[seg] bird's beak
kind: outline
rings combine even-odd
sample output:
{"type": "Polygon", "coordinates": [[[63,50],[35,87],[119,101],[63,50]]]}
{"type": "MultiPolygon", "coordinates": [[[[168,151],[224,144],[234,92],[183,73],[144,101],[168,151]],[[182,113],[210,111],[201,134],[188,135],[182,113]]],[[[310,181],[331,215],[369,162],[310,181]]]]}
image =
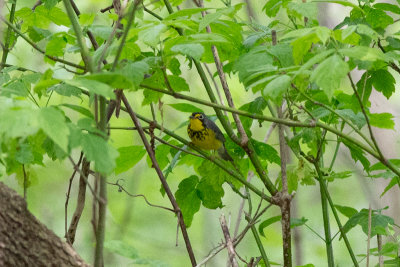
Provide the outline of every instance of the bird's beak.
{"type": "Polygon", "coordinates": [[[191,119],[193,119],[195,117],[191,115],[191,116],[188,117],[191,119]]]}

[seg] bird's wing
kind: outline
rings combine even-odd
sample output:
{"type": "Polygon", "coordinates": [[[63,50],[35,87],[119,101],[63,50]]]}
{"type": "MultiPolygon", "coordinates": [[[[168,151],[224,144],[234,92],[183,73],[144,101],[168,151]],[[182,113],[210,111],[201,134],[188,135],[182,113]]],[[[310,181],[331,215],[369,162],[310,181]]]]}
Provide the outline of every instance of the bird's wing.
{"type": "Polygon", "coordinates": [[[205,121],[205,123],[206,127],[214,131],[217,139],[224,143],[225,142],[225,138],[223,134],[216,124],[211,120],[207,118],[205,121]]]}

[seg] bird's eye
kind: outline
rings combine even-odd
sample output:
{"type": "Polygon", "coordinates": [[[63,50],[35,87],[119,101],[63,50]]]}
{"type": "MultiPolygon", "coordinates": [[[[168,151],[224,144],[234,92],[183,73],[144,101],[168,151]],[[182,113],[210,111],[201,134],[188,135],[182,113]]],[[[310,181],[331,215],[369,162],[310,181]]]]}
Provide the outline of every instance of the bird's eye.
{"type": "Polygon", "coordinates": [[[201,121],[203,119],[203,115],[200,114],[198,117],[201,121]]]}

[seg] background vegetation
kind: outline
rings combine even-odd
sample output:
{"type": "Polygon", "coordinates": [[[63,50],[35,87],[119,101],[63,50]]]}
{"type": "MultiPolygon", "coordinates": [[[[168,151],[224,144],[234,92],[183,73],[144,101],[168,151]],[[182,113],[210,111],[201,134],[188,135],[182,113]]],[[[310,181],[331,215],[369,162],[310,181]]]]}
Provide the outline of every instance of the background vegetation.
{"type": "Polygon", "coordinates": [[[205,263],[209,266],[239,265],[336,266],[398,264],[399,174],[397,119],[399,98],[396,88],[400,43],[398,37],[399,3],[328,1],[178,1],[67,1],[47,0],[38,2],[16,0],[1,3],[0,124],[0,172],[2,181],[25,196],[30,211],[58,235],[65,238],[87,262],[107,266],[187,266],[205,263]],[[214,119],[226,135],[226,147],[235,160],[233,165],[189,144],[186,132],[188,116],[195,111],[202,111],[214,119]],[[226,219],[236,256],[230,260],[219,218],[226,219]]]}

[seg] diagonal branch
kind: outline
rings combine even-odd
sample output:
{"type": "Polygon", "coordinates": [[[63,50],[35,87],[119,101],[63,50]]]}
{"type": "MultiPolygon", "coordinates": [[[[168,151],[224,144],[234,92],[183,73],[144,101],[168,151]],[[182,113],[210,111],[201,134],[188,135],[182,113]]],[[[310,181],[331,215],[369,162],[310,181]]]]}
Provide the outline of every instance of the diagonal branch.
{"type": "Polygon", "coordinates": [[[226,243],[226,245],[229,257],[229,260],[232,267],[238,267],[238,265],[237,261],[235,257],[236,253],[233,244],[227,225],[226,220],[224,215],[222,214],[219,219],[222,230],[226,243]]]}
{"type": "Polygon", "coordinates": [[[185,243],[192,265],[192,266],[196,266],[196,262],[192,247],[190,242],[185,223],[184,224],[182,213],[178,204],[166,180],[162,171],[159,166],[154,153],[149,143],[141,126],[141,124],[138,118],[132,109],[127,99],[122,92],[122,100],[134,124],[137,129],[141,139],[152,162],[152,164],[155,169],[165,191],[174,209],[175,213],[178,218],[178,221],[185,243]]]}

